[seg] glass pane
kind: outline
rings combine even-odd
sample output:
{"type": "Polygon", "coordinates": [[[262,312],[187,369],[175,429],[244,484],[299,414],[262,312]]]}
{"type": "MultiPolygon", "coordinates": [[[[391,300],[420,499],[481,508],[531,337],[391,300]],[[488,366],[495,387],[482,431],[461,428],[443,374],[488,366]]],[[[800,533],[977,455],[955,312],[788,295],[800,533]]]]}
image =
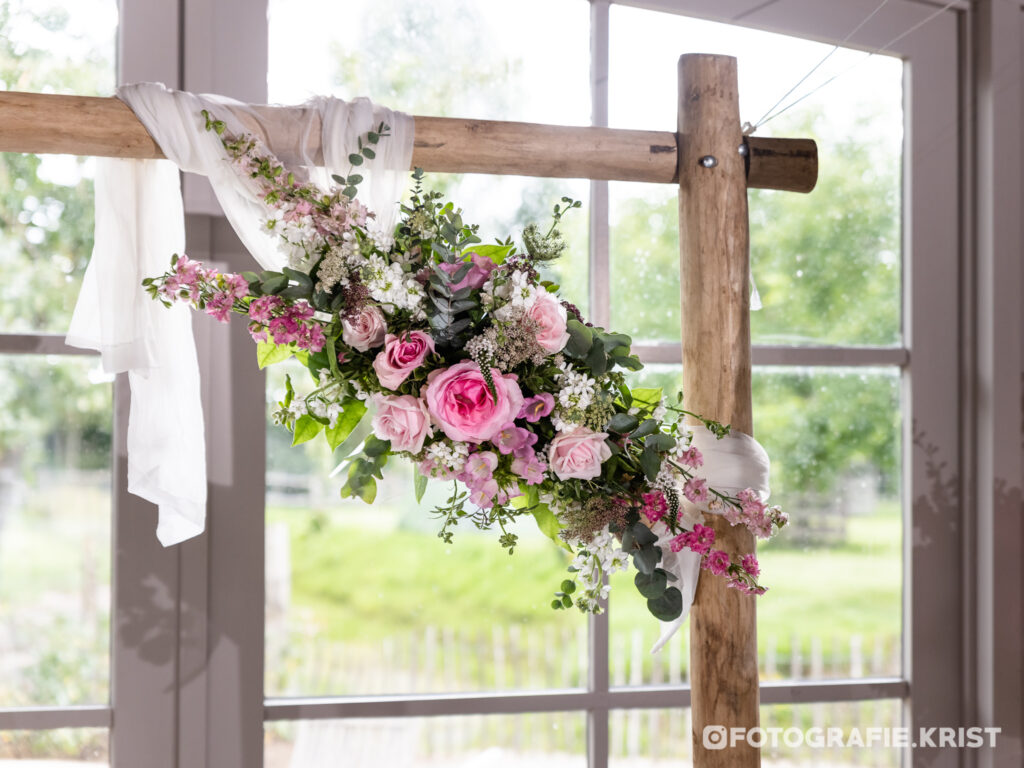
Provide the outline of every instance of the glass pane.
{"type": "Polygon", "coordinates": [[[0,759],[4,763],[34,765],[40,768],[60,768],[66,765],[80,762],[109,765],[109,732],[105,729],[89,729],[83,728],[34,731],[0,731],[0,759]]]}
{"type": "Polygon", "coordinates": [[[96,386],[98,360],[87,358],[8,357],[0,357],[0,660],[0,707],[100,704],[108,700],[111,520],[111,386],[96,386]]]}
{"type": "MultiPolygon", "coordinates": [[[[65,332],[92,247],[93,217],[93,160],[68,156],[40,156],[0,153],[0,271],[6,278],[0,286],[0,332],[48,331],[65,332]]],[[[8,90],[106,95],[112,93],[115,82],[115,37],[118,15],[116,0],[79,0],[68,2],[14,0],[4,3],[0,16],[0,89],[8,90]]]]}
{"type": "Polygon", "coordinates": [[[551,768],[586,768],[585,717],[583,713],[570,712],[516,715],[493,715],[448,717],[301,721],[293,723],[272,723],[265,725],[265,768],[325,768],[337,766],[339,755],[345,755],[344,768],[377,768],[381,766],[400,766],[407,768],[486,765],[501,768],[530,764],[551,768]]]}
{"type": "MultiPolygon", "coordinates": [[[[895,369],[755,368],[753,387],[755,434],[772,458],[772,499],[790,514],[791,523],[770,541],[759,543],[758,556],[768,593],[758,599],[758,641],[762,679],[821,679],[901,674],[902,528],[900,497],[900,447],[899,372],[895,369]]],[[[613,685],[635,685],[688,679],[689,629],[685,625],[657,657],[648,653],[659,632],[632,583],[631,573],[612,576],[611,671],[613,685]]],[[[637,379],[645,385],[662,386],[669,392],[681,388],[681,369],[677,365],[648,366],[637,379]]]]}
{"type": "MultiPolygon", "coordinates": [[[[274,102],[297,103],[315,94],[330,94],[349,99],[361,95],[411,114],[583,125],[590,122],[589,57],[589,6],[580,0],[527,0],[513,4],[449,0],[427,3],[404,0],[354,0],[341,4],[327,0],[270,0],[269,97],[274,102]],[[437,44],[457,31],[458,45],[447,45],[439,57],[437,44]],[[294,40],[303,39],[302,61],[294,55],[294,40]]],[[[577,180],[430,173],[425,186],[443,191],[463,210],[467,222],[480,224],[484,243],[511,235],[518,241],[522,227],[532,221],[547,222],[552,206],[565,196],[587,201],[588,182],[577,180]]],[[[588,312],[588,210],[583,208],[565,217],[563,229],[570,251],[551,267],[550,277],[563,285],[563,296],[588,312]]]]}
{"type": "MultiPolygon", "coordinates": [[[[428,513],[451,492],[447,485],[432,480],[421,505],[414,501],[412,467],[396,459],[389,467],[373,505],[337,498],[344,478],[328,476],[335,463],[321,440],[292,448],[288,431],[268,423],[267,523],[266,692],[270,696],[435,692],[582,687],[587,675],[586,620],[577,612],[551,611],[550,602],[568,564],[568,555],[539,533],[531,518],[514,527],[521,540],[513,557],[498,545],[496,536],[460,525],[450,546],[437,539],[438,524],[428,513]]],[[[289,371],[299,393],[310,377],[296,365],[269,367],[268,401],[275,404],[283,395],[283,375],[289,371]]]]}
{"type": "MultiPolygon", "coordinates": [[[[763,344],[891,345],[900,343],[901,249],[900,245],[902,109],[902,65],[900,60],[842,49],[792,99],[842,71],[843,77],[760,129],[757,135],[811,137],[818,141],[820,176],[812,195],[756,190],[750,192],[751,270],[764,307],[751,317],[753,342],[763,344]]],[[[831,48],[819,43],[673,15],[613,5],[611,9],[610,122],[614,127],[674,130],[676,124],[677,56],[687,50],[738,56],[741,118],[754,122],[831,48]],[[770,69],[758,64],[772,60],[770,69]]],[[[610,188],[613,327],[643,340],[677,340],[680,333],[677,195],[672,185],[612,183],[610,188]]]]}
{"type": "MultiPolygon", "coordinates": [[[[750,733],[753,743],[762,743],[761,757],[763,765],[784,768],[801,765],[814,766],[872,766],[879,768],[894,767],[900,765],[900,749],[885,744],[885,728],[894,736],[901,725],[901,702],[897,700],[875,700],[871,701],[795,705],[767,705],[761,707],[761,730],[750,733]],[[867,746],[844,746],[860,743],[867,746]],[[829,746],[829,728],[832,742],[829,746]]],[[[610,767],[615,768],[681,768],[692,764],[691,712],[688,708],[665,710],[613,710],[610,714],[610,767]]],[[[709,745],[719,745],[720,731],[710,726],[706,738],[709,745]]]]}

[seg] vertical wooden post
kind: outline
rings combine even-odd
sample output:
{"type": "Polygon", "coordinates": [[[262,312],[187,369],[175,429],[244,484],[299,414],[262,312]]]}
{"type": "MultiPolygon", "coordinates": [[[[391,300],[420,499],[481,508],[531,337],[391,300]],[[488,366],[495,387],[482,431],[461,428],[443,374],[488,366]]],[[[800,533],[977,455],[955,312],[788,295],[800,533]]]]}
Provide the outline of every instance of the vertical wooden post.
{"type": "MultiPolygon", "coordinates": [[[[679,198],[682,294],[682,336],[684,394],[688,409],[729,424],[737,431],[752,434],[750,330],[749,323],[749,240],[746,180],[741,145],[736,61],[734,57],[695,54],[679,58],[679,198]]],[[[743,741],[734,748],[708,749],[703,745],[707,727],[754,728],[759,722],[755,599],[726,587],[723,578],[701,578],[691,616],[691,668],[694,765],[700,768],[750,768],[760,765],[760,752],[743,741]]],[[[753,537],[744,527],[732,527],[719,516],[708,516],[716,534],[716,547],[734,554],[754,551],[753,537]]]]}

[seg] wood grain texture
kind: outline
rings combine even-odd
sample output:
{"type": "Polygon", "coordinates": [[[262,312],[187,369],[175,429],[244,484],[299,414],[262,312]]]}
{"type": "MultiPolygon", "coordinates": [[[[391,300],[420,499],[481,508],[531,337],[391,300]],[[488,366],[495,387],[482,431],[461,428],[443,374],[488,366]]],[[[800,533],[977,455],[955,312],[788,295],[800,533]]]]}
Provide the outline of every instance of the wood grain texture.
{"type": "MultiPolygon", "coordinates": [[[[675,133],[417,116],[412,164],[430,172],[479,173],[671,183],[677,181],[677,139],[675,133]]],[[[5,92],[0,93],[0,151],[84,155],[130,158],[161,158],[163,153],[129,108],[117,98],[108,98],[5,92]]],[[[766,139],[751,139],[750,172],[753,187],[788,189],[812,188],[816,177],[816,151],[812,159],[806,150],[810,140],[766,139]]],[[[286,134],[292,124],[298,129],[303,108],[267,106],[257,108],[265,114],[291,112],[274,121],[286,134]]],[[[266,136],[253,124],[249,127],[273,149],[289,143],[288,135],[266,136]]],[[[279,158],[287,164],[295,161],[283,153],[279,158]]],[[[319,127],[314,125],[312,138],[317,140],[319,127]]]]}
{"type": "MultiPolygon", "coordinates": [[[[679,63],[680,186],[679,191],[682,304],[683,387],[688,409],[731,425],[737,431],[752,434],[751,367],[749,312],[749,240],[747,199],[743,157],[736,150],[742,140],[739,117],[736,60],[727,56],[683,55],[679,63]],[[718,160],[714,168],[703,167],[701,159],[710,156],[718,160]]],[[[702,746],[706,726],[754,728],[759,724],[759,701],[755,599],[726,587],[723,578],[701,577],[690,618],[693,745],[694,765],[700,768],[753,768],[760,765],[760,751],[745,745],[713,751],[702,746]]],[[[745,528],[730,526],[722,517],[709,515],[707,524],[716,530],[716,547],[735,554],[754,551],[753,538],[745,528]]]]}

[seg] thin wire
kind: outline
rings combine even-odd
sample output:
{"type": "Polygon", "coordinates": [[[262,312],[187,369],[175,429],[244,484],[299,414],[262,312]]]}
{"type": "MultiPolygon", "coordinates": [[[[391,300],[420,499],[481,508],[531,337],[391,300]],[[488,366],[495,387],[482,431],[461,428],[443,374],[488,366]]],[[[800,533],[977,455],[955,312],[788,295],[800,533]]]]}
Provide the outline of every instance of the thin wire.
{"type": "MultiPolygon", "coordinates": [[[[778,102],[756,123],[744,132],[749,135],[763,125],[779,116],[827,86],[835,80],[861,65],[869,59],[884,50],[889,49],[898,42],[943,13],[957,3],[960,0],[950,0],[946,4],[889,41],[870,52],[864,57],[846,69],[841,71],[829,78],[807,93],[775,112],[771,112],[783,101],[778,102]]],[[[792,93],[800,83],[786,94],[788,95],[792,93]]],[[[856,31],[855,29],[846,39],[852,36],[856,31]]],[[[810,73],[799,82],[804,82],[810,73]]]]}
{"type": "Polygon", "coordinates": [[[751,133],[765,121],[768,116],[808,79],[838,51],[840,47],[844,44],[888,4],[889,0],[883,0],[880,4],[836,45],[812,68],[775,103],[770,107],[752,127],[751,133]]]}

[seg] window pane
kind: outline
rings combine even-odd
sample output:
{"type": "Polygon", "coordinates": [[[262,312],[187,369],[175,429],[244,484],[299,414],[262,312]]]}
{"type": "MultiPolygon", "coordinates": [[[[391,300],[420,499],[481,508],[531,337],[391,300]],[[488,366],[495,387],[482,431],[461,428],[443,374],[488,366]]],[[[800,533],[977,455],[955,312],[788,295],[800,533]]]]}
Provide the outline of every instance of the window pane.
{"type": "MultiPolygon", "coordinates": [[[[343,4],[320,0],[270,0],[269,97],[274,102],[297,103],[317,94],[331,94],[348,99],[365,95],[378,102],[411,114],[584,125],[590,122],[589,57],[589,6],[582,0],[525,0],[512,5],[455,0],[425,3],[409,0],[352,0],[343,4]],[[456,29],[459,44],[445,47],[444,56],[437,56],[437,41],[450,37],[456,29]],[[295,39],[304,40],[301,61],[293,55],[295,39]]],[[[586,181],[469,174],[429,173],[424,185],[444,192],[463,211],[467,222],[479,224],[484,243],[511,235],[517,242],[524,224],[548,222],[553,205],[566,195],[586,202],[589,188],[586,181]]],[[[564,218],[562,228],[570,247],[568,253],[551,266],[549,277],[563,285],[563,296],[588,312],[588,211],[585,207],[564,218]]]]}
{"type": "Polygon", "coordinates": [[[109,732],[105,729],[68,729],[33,731],[0,731],[0,758],[6,766],[9,760],[16,764],[37,765],[41,768],[59,768],[69,763],[82,762],[107,765],[109,761],[109,732]]]}
{"type": "MultiPolygon", "coordinates": [[[[564,577],[569,555],[540,534],[530,518],[514,527],[521,540],[512,557],[497,544],[497,537],[460,525],[450,546],[437,539],[438,524],[429,513],[450,494],[450,486],[432,480],[421,505],[414,502],[412,466],[394,459],[372,505],[337,497],[344,478],[328,476],[335,463],[320,440],[292,448],[288,431],[268,423],[267,527],[266,692],[270,696],[434,692],[582,687],[587,673],[586,618],[577,612],[551,611],[550,600],[564,577]]],[[[283,396],[283,375],[288,369],[299,393],[310,377],[296,365],[269,367],[268,401],[275,403],[283,396]]],[[[368,416],[360,429],[369,429],[368,416]]]]}
{"type": "Polygon", "coordinates": [[[0,661],[0,707],[88,704],[99,704],[108,701],[110,590],[111,387],[95,385],[97,360],[42,357],[0,357],[0,661]]]}
{"type": "MultiPolygon", "coordinates": [[[[1,153],[0,166],[0,272],[6,277],[0,287],[0,332],[48,331],[65,332],[92,246],[93,215],[92,160],[67,156],[41,156],[1,153]]],[[[0,89],[8,90],[107,95],[113,91],[115,81],[114,44],[117,21],[117,0],[80,0],[65,2],[15,0],[4,4],[0,19],[0,89]]]]}
{"type": "MultiPolygon", "coordinates": [[[[899,373],[896,369],[771,368],[755,368],[753,387],[755,434],[772,458],[772,500],[790,513],[791,523],[769,542],[759,543],[758,555],[768,593],[758,599],[758,641],[762,679],[820,679],[901,674],[902,524],[900,497],[900,442],[899,373]]],[[[634,685],[688,680],[689,628],[685,624],[658,658],[648,653],[659,632],[632,583],[631,573],[612,576],[611,669],[613,685],[634,685]]],[[[681,385],[680,367],[665,365],[647,367],[638,378],[643,384],[677,391],[681,385]]]]}
{"type": "MultiPolygon", "coordinates": [[[[808,89],[842,71],[842,80],[823,89],[759,131],[758,135],[810,137],[818,141],[820,172],[817,188],[809,195],[753,189],[750,194],[751,270],[764,307],[751,316],[753,341],[762,344],[893,345],[901,342],[900,174],[902,131],[902,63],[880,55],[863,62],[864,53],[842,49],[806,84],[808,89]]],[[[674,130],[676,124],[677,58],[681,52],[697,50],[738,56],[741,118],[755,122],[791,83],[795,83],[831,48],[820,43],[666,14],[613,5],[611,9],[610,122],[614,127],[674,130]],[[770,69],[758,64],[772,60],[770,69]]],[[[672,185],[610,184],[611,261],[613,327],[643,340],[677,340],[680,333],[677,195],[672,185]]]]}
{"type": "MultiPolygon", "coordinates": [[[[793,766],[874,766],[878,768],[894,767],[900,765],[900,750],[868,739],[872,729],[895,729],[901,726],[901,702],[897,700],[874,700],[870,701],[789,705],[766,705],[761,707],[760,727],[765,733],[756,732],[751,736],[755,743],[764,739],[761,755],[763,765],[781,768],[793,766]],[[839,729],[843,739],[833,736],[833,746],[828,746],[826,729],[839,729]],[[857,735],[872,746],[838,746],[856,741],[857,735]]],[[[610,767],[615,768],[681,768],[692,764],[691,711],[687,708],[666,710],[613,710],[610,714],[610,767]]],[[[717,744],[717,734],[708,733],[708,743],[717,744]]]]}
{"type": "Polygon", "coordinates": [[[406,768],[426,768],[430,766],[468,766],[485,764],[494,768],[510,768],[527,764],[553,768],[586,768],[585,717],[581,712],[514,715],[493,715],[448,717],[301,721],[293,723],[272,723],[265,725],[265,768],[337,766],[339,755],[345,755],[344,768],[377,768],[381,766],[402,766],[406,768]]]}

